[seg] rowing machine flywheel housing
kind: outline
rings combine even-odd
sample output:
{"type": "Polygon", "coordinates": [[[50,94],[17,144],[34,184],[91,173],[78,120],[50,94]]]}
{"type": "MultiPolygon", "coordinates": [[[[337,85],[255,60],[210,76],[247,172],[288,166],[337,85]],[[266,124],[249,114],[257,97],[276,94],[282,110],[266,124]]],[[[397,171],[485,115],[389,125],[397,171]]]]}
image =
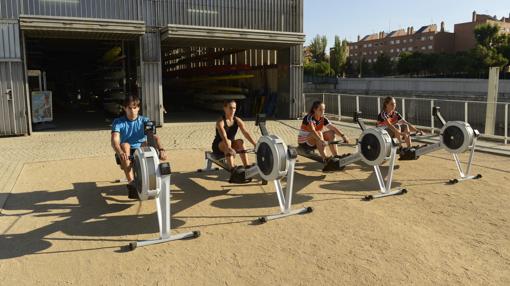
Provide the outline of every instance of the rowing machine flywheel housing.
{"type": "Polygon", "coordinates": [[[135,184],[140,200],[149,200],[157,197],[161,188],[161,176],[158,176],[159,158],[156,150],[152,147],[141,147],[135,151],[133,160],[134,176],[135,184]]]}
{"type": "Polygon", "coordinates": [[[265,180],[268,181],[277,180],[285,176],[286,176],[288,168],[287,151],[287,147],[281,138],[274,135],[261,136],[256,145],[256,160],[259,171],[259,175],[265,180]]]}
{"type": "Polygon", "coordinates": [[[381,128],[370,128],[364,130],[360,137],[358,141],[362,161],[371,166],[381,165],[391,154],[391,148],[393,143],[391,137],[385,129],[381,128]]]}
{"type": "Polygon", "coordinates": [[[472,145],[475,138],[478,134],[478,131],[474,130],[468,123],[460,121],[450,121],[445,124],[441,130],[440,137],[441,142],[446,150],[451,153],[457,154],[466,151],[472,145]]]}

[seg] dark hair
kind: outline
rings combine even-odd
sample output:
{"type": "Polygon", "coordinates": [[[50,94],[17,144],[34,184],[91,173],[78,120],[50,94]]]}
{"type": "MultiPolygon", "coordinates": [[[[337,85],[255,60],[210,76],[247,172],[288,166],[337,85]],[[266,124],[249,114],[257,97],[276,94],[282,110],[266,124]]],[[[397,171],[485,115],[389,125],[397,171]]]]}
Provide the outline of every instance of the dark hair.
{"type": "Polygon", "coordinates": [[[141,102],[140,98],[138,96],[134,95],[129,95],[125,97],[123,103],[123,107],[127,107],[131,105],[131,103],[135,103],[136,106],[139,107],[141,102]]]}
{"type": "Polygon", "coordinates": [[[235,103],[237,102],[233,99],[226,99],[228,100],[224,100],[224,102],[223,106],[227,106],[229,104],[233,102],[235,103]]]}
{"type": "Polygon", "coordinates": [[[390,96],[388,96],[384,99],[383,104],[383,110],[387,110],[386,109],[387,104],[394,100],[394,97],[390,96]]]}
{"type": "Polygon", "coordinates": [[[322,103],[323,105],[323,101],[314,101],[311,108],[309,113],[312,114],[314,114],[315,109],[317,109],[322,103]]]}

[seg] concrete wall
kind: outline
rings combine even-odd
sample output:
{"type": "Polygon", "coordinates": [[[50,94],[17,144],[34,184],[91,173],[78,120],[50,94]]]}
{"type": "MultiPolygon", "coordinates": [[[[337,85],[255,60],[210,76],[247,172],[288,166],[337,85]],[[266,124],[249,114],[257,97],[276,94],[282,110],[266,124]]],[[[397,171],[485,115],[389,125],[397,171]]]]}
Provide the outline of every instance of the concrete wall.
{"type": "MultiPolygon", "coordinates": [[[[376,95],[415,96],[445,97],[452,98],[478,100],[485,100],[488,88],[488,80],[484,79],[424,79],[402,78],[362,78],[360,79],[338,79],[337,84],[327,84],[317,85],[309,83],[305,85],[305,92],[325,92],[376,95]]],[[[506,101],[510,102],[510,80],[500,80],[499,85],[499,101],[506,101]]]]}

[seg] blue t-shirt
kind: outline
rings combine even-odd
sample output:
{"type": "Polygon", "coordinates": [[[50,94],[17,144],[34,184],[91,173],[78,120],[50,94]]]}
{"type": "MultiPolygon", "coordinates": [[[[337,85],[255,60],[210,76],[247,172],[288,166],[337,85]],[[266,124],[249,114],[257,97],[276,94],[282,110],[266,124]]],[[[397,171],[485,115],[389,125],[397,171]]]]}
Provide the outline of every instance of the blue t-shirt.
{"type": "Polygon", "coordinates": [[[147,140],[146,136],[144,133],[144,124],[148,122],[150,118],[142,116],[138,116],[135,120],[130,120],[125,116],[114,119],[112,126],[112,132],[119,132],[120,134],[121,143],[130,143],[131,149],[135,149],[141,146],[141,144],[147,140]]]}

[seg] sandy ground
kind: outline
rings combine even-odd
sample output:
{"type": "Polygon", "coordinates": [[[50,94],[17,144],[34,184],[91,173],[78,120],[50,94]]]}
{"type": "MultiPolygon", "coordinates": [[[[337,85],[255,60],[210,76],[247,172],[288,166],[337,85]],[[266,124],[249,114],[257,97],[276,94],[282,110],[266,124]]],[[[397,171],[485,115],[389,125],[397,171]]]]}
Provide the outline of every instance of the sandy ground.
{"type": "Polygon", "coordinates": [[[296,172],[294,206],[313,206],[315,212],[257,225],[251,222],[259,216],[276,213],[278,204],[273,187],[256,184],[237,186],[229,185],[223,172],[207,174],[194,172],[203,164],[203,152],[199,150],[170,151],[172,164],[172,220],[173,232],[200,230],[203,235],[196,239],[159,244],[127,252],[123,246],[134,240],[155,237],[158,232],[154,201],[139,202],[127,199],[124,185],[111,182],[122,175],[110,156],[26,164],[6,204],[0,220],[0,272],[2,285],[304,285],[510,285],[510,158],[481,154],[476,154],[474,172],[483,174],[483,179],[446,186],[445,181],[458,175],[453,162],[446,153],[438,152],[415,161],[399,162],[394,185],[407,187],[409,194],[367,202],[361,201],[362,196],[377,191],[376,179],[369,167],[357,165],[350,166],[343,172],[325,174],[319,171],[319,164],[300,157],[296,172]]]}

